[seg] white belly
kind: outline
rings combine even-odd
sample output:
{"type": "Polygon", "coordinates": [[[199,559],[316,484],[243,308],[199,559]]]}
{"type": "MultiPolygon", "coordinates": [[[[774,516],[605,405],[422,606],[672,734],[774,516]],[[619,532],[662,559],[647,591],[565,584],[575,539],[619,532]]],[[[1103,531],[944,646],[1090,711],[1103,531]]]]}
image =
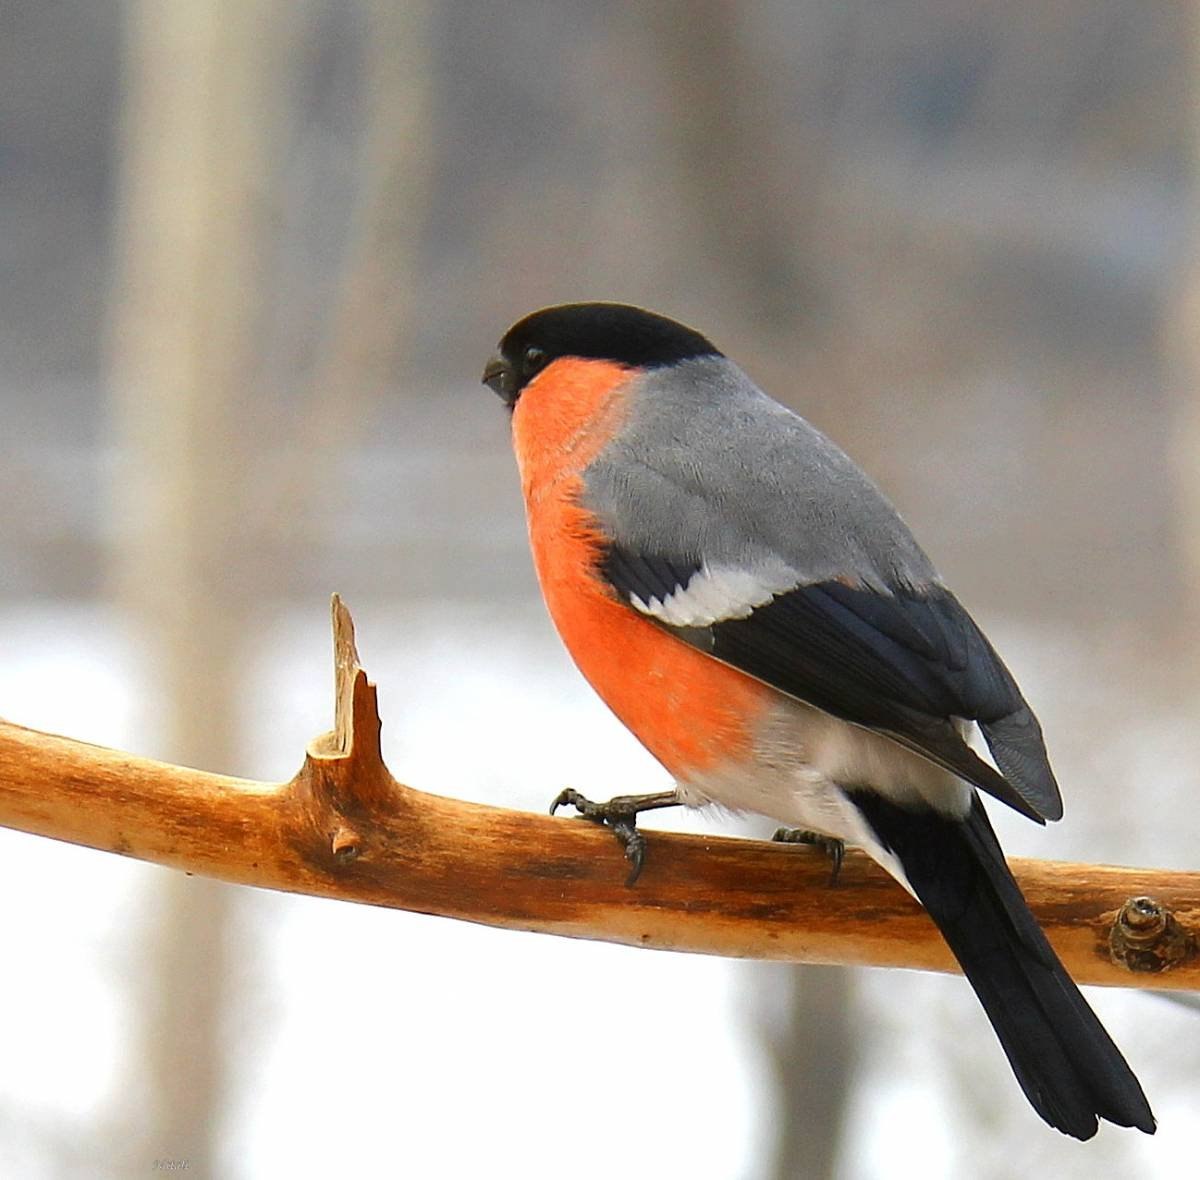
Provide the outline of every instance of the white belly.
{"type": "Polygon", "coordinates": [[[944,814],[965,818],[970,806],[973,789],[956,776],[885,737],[833,717],[799,702],[784,699],[772,710],[756,736],[753,759],[720,765],[678,783],[680,797],[690,806],[713,803],[734,811],[760,814],[791,827],[811,829],[861,847],[905,885],[904,876],[896,859],[880,845],[860,812],[842,789],[870,788],[900,805],[927,805],[944,814]]]}

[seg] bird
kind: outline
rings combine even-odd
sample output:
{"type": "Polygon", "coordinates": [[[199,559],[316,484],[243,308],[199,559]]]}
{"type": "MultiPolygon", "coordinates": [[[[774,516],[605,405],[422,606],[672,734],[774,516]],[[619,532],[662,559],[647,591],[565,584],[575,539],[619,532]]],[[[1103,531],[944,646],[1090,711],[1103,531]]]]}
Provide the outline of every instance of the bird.
{"type": "Polygon", "coordinates": [[[537,309],[508,328],[482,376],[508,409],[535,571],[552,621],[583,677],[673,778],[673,790],[594,803],[571,789],[554,800],[612,828],[624,845],[635,877],[647,852],[636,821],[641,812],[680,804],[764,815],[838,858],[845,843],[862,848],[923,904],[970,982],[1029,1103],[1049,1126],[1083,1141],[1095,1135],[1100,1119],[1153,1134],[1157,1125],[1140,1083],[1050,946],[1011,874],[981,799],[981,791],[1038,823],[1060,819],[1064,809],[1039,722],[998,653],[950,590],[882,491],[832,440],[762,390],[700,332],[660,314],[624,303],[584,302],[537,309]],[[967,742],[975,727],[991,753],[987,762],[967,742]]]}

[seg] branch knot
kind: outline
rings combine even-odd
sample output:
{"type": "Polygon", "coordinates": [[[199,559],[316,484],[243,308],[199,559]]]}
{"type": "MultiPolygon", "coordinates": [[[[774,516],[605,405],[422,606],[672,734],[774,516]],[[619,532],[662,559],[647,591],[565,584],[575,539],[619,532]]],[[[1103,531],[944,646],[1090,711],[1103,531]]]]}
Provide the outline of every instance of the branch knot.
{"type": "Polygon", "coordinates": [[[1152,897],[1142,895],[1128,899],[1118,912],[1110,929],[1109,947],[1112,960],[1132,972],[1155,973],[1166,971],[1191,958],[1196,952],[1196,938],[1181,925],[1172,912],[1152,897]]]}

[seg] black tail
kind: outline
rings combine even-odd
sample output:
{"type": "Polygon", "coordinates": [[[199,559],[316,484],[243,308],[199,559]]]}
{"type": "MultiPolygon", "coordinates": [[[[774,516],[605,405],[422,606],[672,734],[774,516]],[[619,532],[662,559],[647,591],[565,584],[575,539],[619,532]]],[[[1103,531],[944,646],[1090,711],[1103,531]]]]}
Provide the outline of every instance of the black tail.
{"type": "Polygon", "coordinates": [[[1048,1124],[1083,1141],[1096,1134],[1098,1118],[1153,1134],[1156,1122],[1138,1081],[1046,940],[1011,874],[978,796],[964,822],[950,819],[928,809],[918,811],[902,808],[869,791],[854,791],[851,797],[883,844],[898,858],[915,893],[937,924],[981,1002],[1028,1100],[1048,1124]]]}

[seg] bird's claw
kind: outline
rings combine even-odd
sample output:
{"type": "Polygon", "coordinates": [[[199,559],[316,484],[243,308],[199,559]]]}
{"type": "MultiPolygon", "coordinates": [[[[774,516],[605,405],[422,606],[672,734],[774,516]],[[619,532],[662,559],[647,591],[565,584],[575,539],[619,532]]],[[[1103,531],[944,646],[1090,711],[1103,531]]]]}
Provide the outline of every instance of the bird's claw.
{"type": "Polygon", "coordinates": [[[618,796],[604,803],[593,802],[574,789],[567,788],[559,793],[550,805],[549,812],[553,816],[560,807],[569,806],[575,808],[581,817],[608,827],[616,837],[631,867],[625,883],[630,887],[636,882],[644,867],[646,852],[646,840],[635,824],[639,811],[663,805],[658,796],[618,796]]]}
{"type": "Polygon", "coordinates": [[[831,861],[830,887],[836,885],[845,854],[845,842],[840,839],[828,836],[822,833],[806,829],[780,828],[774,833],[773,840],[779,842],[804,844],[823,850],[831,861]]]}

